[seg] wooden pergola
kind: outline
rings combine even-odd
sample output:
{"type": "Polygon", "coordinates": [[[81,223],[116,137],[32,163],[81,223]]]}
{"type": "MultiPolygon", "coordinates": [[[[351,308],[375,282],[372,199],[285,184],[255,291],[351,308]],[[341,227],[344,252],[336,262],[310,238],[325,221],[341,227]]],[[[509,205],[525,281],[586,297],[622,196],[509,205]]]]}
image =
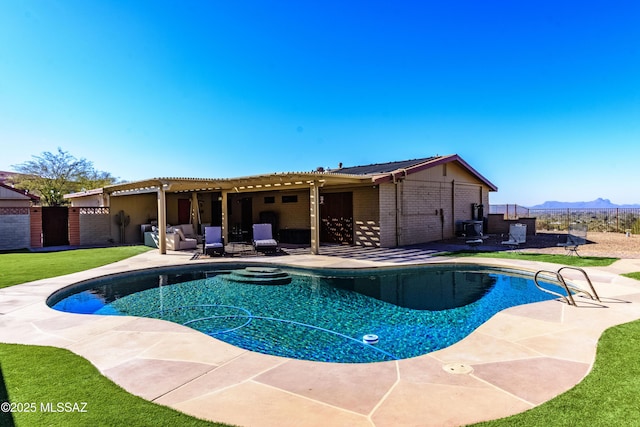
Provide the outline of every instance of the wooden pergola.
{"type": "Polygon", "coordinates": [[[267,191],[289,191],[293,189],[309,189],[310,196],[311,254],[319,254],[320,240],[320,188],[371,184],[377,176],[371,175],[357,175],[326,172],[293,172],[291,173],[276,173],[235,178],[213,179],[185,178],[155,178],[139,181],[113,185],[105,187],[103,191],[111,196],[129,195],[155,192],[157,196],[157,203],[159,242],[159,250],[161,254],[166,254],[166,193],[190,193],[193,201],[192,206],[197,207],[197,193],[204,191],[213,191],[221,193],[222,201],[222,231],[226,241],[228,241],[229,228],[227,210],[227,198],[230,193],[241,193],[267,191]]]}

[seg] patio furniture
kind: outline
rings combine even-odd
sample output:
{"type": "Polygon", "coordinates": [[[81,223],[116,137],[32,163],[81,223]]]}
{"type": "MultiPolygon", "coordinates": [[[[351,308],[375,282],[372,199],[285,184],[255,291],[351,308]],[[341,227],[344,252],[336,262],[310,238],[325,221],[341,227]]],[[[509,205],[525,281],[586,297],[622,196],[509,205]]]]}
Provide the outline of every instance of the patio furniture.
{"type": "Polygon", "coordinates": [[[515,223],[517,224],[511,224],[509,230],[509,240],[500,242],[504,245],[510,246],[511,249],[515,249],[519,248],[520,244],[526,243],[526,232],[527,228],[526,224],[515,223]]]}
{"type": "MultiPolygon", "coordinates": [[[[197,239],[188,237],[186,237],[180,228],[176,228],[170,227],[167,231],[165,240],[167,249],[176,251],[180,250],[195,249],[197,246],[197,239]]],[[[144,245],[157,248],[159,247],[159,234],[157,229],[153,231],[144,233],[144,245]]]]}
{"type": "Polygon", "coordinates": [[[211,256],[215,254],[224,255],[225,250],[224,245],[222,234],[222,227],[216,226],[209,226],[204,228],[203,253],[207,255],[211,256]]]}
{"type": "Polygon", "coordinates": [[[263,223],[261,224],[253,224],[253,236],[252,241],[256,252],[271,253],[277,252],[278,248],[278,242],[273,238],[272,231],[272,225],[268,223],[263,223]]]}
{"type": "Polygon", "coordinates": [[[578,250],[578,246],[586,244],[587,228],[587,224],[570,224],[567,237],[567,241],[563,243],[558,243],[558,246],[563,247],[568,251],[569,251],[569,255],[576,255],[580,257],[578,250]]]}

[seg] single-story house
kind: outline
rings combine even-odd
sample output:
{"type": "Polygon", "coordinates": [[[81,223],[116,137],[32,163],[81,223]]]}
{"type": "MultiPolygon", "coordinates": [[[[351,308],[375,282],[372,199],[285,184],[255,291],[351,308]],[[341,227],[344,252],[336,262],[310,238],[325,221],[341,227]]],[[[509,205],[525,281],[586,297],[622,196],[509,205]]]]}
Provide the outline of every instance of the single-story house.
{"type": "MultiPolygon", "coordinates": [[[[158,227],[161,253],[165,253],[164,235],[167,225],[190,223],[198,229],[205,225],[222,225],[225,241],[249,240],[253,223],[271,222],[276,237],[282,242],[309,244],[313,254],[319,253],[320,243],[338,243],[378,247],[394,247],[452,238],[465,221],[483,221],[483,207],[489,204],[488,192],[497,191],[495,186],[456,154],[326,170],[321,168],[312,172],[284,172],[234,178],[207,179],[197,178],[156,178],[113,185],[101,189],[65,195],[74,207],[109,207],[112,219],[122,211],[121,217],[127,217],[129,225],[124,234],[126,242],[142,241],[142,231],[152,223],[158,227]]],[[[112,226],[112,239],[117,241],[118,229],[112,226]]]]}
{"type": "Polygon", "coordinates": [[[39,205],[41,199],[37,196],[3,183],[0,183],[0,237],[0,250],[4,250],[31,247],[31,230],[33,225],[31,216],[32,210],[39,210],[35,206],[39,205]]]}
{"type": "Polygon", "coordinates": [[[14,187],[0,182],[0,207],[12,207],[10,208],[28,207],[39,204],[40,197],[23,190],[14,188],[14,187]]]}

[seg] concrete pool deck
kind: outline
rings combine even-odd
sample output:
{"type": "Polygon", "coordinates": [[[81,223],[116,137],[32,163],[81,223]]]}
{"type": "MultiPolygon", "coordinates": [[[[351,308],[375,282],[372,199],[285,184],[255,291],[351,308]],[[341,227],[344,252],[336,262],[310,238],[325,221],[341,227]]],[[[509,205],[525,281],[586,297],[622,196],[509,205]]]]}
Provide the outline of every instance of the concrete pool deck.
{"type": "Polygon", "coordinates": [[[64,347],[86,358],[108,377],[131,393],[201,418],[243,426],[455,426],[512,415],[534,407],[569,389],[587,375],[594,363],[597,342],[604,329],[640,318],[640,282],[620,276],[623,272],[640,271],[640,259],[623,259],[608,267],[586,268],[603,302],[601,306],[583,298],[577,298],[578,308],[556,301],[548,301],[511,308],[498,313],[469,336],[453,346],[411,359],[369,364],[338,364],[293,360],[250,352],[211,338],[189,328],[156,319],[68,314],[50,309],[44,301],[56,290],[77,282],[102,275],[151,267],[212,262],[261,262],[320,268],[352,268],[376,266],[394,266],[430,262],[471,262],[536,271],[540,269],[559,269],[558,265],[516,260],[434,258],[429,250],[407,249],[374,250],[337,248],[325,250],[326,255],[297,254],[284,257],[253,257],[225,259],[191,259],[191,253],[171,252],[163,257],[154,250],[117,263],[82,272],[0,289],[0,342],[64,347]]]}

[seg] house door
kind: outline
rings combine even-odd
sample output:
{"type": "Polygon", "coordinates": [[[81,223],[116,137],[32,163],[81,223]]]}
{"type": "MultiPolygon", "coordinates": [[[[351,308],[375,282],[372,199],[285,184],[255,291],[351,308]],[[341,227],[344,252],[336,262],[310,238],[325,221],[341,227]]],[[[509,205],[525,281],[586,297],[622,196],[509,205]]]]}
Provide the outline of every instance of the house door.
{"type": "Polygon", "coordinates": [[[211,226],[222,226],[222,210],[221,193],[213,193],[213,197],[211,205],[211,226]]]}
{"type": "Polygon", "coordinates": [[[320,239],[322,243],[328,243],[353,244],[353,205],[351,192],[344,192],[342,193],[327,193],[322,195],[323,201],[320,208],[321,214],[320,239]]]}
{"type": "Polygon", "coordinates": [[[187,224],[191,223],[191,199],[178,199],[178,224],[187,224]]]}
{"type": "Polygon", "coordinates": [[[69,245],[68,228],[68,207],[42,207],[42,221],[43,243],[43,247],[58,246],[64,246],[69,245]]]}

